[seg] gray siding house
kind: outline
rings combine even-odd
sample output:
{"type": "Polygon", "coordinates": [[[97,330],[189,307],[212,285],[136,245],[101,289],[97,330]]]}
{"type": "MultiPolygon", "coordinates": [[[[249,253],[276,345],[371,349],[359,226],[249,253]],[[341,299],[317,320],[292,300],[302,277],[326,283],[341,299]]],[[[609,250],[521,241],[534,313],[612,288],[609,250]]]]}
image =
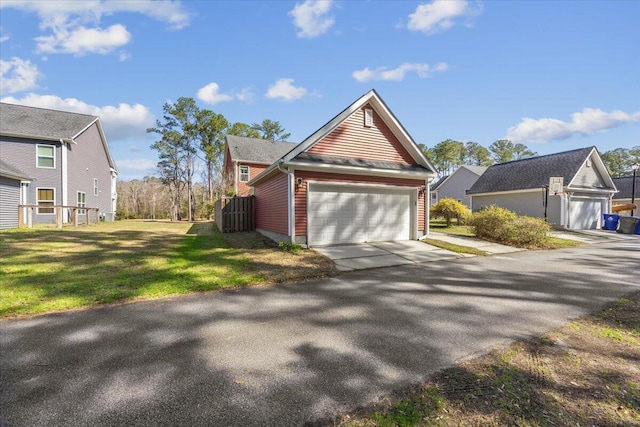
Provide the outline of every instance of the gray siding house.
{"type": "MultiPolygon", "coordinates": [[[[55,223],[55,215],[51,206],[56,205],[98,208],[102,217],[107,220],[114,220],[117,199],[116,188],[117,168],[111,156],[99,117],[75,113],[0,103],[0,159],[6,167],[11,167],[19,179],[19,202],[15,202],[15,196],[8,196],[16,190],[7,190],[6,177],[4,186],[0,187],[3,213],[7,219],[6,224],[17,224],[18,204],[37,204],[33,219],[35,223],[55,223]]],[[[63,210],[63,221],[68,222],[70,218],[69,210],[63,210]]],[[[18,180],[13,179],[13,189],[18,180]]]]}
{"type": "Polygon", "coordinates": [[[467,165],[460,165],[451,175],[443,177],[434,184],[431,189],[431,204],[434,205],[439,201],[446,198],[452,198],[462,203],[471,208],[471,199],[466,193],[486,170],[486,167],[467,165]]]}
{"type": "Polygon", "coordinates": [[[602,227],[602,214],[610,212],[613,196],[617,190],[595,146],[560,153],[535,157],[494,165],[488,168],[467,193],[470,197],[472,210],[477,210],[486,206],[495,205],[506,208],[520,215],[543,218],[545,210],[545,185],[549,185],[550,177],[563,177],[563,185],[558,194],[549,191],[547,207],[547,221],[553,225],[572,229],[593,229],[602,227]]]}

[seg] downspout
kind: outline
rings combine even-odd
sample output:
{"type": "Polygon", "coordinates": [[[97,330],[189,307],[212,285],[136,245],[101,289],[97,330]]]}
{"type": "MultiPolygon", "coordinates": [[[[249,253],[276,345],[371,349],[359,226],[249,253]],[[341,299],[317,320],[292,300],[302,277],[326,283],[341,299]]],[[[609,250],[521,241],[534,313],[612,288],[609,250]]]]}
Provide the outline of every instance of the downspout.
{"type": "Polygon", "coordinates": [[[236,160],[233,161],[234,167],[234,194],[237,195],[238,191],[238,174],[239,176],[238,161],[236,160]]]}
{"type": "Polygon", "coordinates": [[[283,169],[282,166],[284,163],[284,159],[279,159],[277,166],[278,170],[288,175],[287,185],[288,203],[288,232],[290,240],[290,243],[295,243],[295,189],[294,174],[292,170],[287,169],[283,169]]]}

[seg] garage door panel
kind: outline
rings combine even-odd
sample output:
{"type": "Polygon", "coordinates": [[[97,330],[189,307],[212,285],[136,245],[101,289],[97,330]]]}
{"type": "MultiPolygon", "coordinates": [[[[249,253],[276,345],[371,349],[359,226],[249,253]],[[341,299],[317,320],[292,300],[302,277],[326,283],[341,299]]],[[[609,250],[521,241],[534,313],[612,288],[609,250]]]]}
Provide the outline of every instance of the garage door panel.
{"type": "Polygon", "coordinates": [[[570,221],[569,225],[571,229],[594,229],[599,227],[600,223],[600,219],[602,216],[602,200],[585,200],[573,199],[570,203],[570,221]]]}
{"type": "Polygon", "coordinates": [[[308,213],[308,240],[310,244],[354,243],[358,242],[392,240],[406,240],[410,239],[411,219],[411,194],[409,190],[359,188],[355,189],[345,187],[344,191],[329,190],[325,187],[315,191],[312,187],[308,193],[310,209],[308,213]]]}

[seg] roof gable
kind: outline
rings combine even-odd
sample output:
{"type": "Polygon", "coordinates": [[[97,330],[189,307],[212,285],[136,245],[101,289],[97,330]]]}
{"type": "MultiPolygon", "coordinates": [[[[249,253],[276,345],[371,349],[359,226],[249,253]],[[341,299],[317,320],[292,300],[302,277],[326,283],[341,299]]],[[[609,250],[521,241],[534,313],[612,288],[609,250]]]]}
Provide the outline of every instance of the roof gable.
{"type": "Polygon", "coordinates": [[[437,181],[432,187],[432,192],[444,186],[447,181],[462,170],[465,170],[477,177],[481,176],[487,169],[487,167],[468,165],[461,165],[450,175],[444,176],[437,181]]]}
{"type": "Polygon", "coordinates": [[[250,163],[271,164],[292,150],[298,144],[294,143],[274,141],[256,138],[243,137],[232,135],[227,135],[226,138],[227,147],[229,151],[230,160],[235,161],[241,161],[250,163]]]}
{"type": "MultiPolygon", "coordinates": [[[[361,97],[307,138],[284,157],[284,163],[289,162],[300,154],[311,150],[313,146],[317,144],[337,129],[355,113],[362,111],[363,107],[370,106],[381,121],[380,126],[384,125],[390,134],[394,136],[415,164],[422,166],[429,171],[435,173],[435,169],[419,148],[413,139],[408,133],[379,96],[376,91],[372,89],[361,97]]],[[[350,157],[346,155],[343,157],[350,157]]]]}
{"type": "Polygon", "coordinates": [[[18,105],[4,103],[0,103],[0,134],[9,136],[49,140],[69,140],[74,138],[98,119],[96,116],[18,105]]]}
{"type": "MultiPolygon", "coordinates": [[[[587,160],[591,161],[593,167],[597,168],[597,172],[602,180],[602,184],[600,188],[615,191],[615,187],[595,147],[589,147],[580,149],[542,156],[535,157],[493,165],[485,171],[466,194],[478,194],[541,188],[549,183],[549,177],[563,177],[565,187],[569,187],[583,167],[587,164],[587,160]]],[[[576,185],[575,189],[588,187],[576,185]]]]}
{"type": "Polygon", "coordinates": [[[409,164],[416,165],[416,161],[409,153],[371,105],[367,104],[355,111],[333,130],[323,137],[307,150],[296,157],[297,160],[304,153],[334,157],[353,158],[368,160],[409,164]],[[365,125],[365,118],[366,110],[371,110],[371,125],[365,125]]]}

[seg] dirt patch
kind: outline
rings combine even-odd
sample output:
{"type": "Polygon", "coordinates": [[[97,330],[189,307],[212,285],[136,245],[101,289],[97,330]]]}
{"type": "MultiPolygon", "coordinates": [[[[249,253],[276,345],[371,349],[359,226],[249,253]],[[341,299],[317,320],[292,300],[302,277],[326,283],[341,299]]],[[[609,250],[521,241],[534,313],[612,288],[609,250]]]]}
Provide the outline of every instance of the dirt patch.
{"type": "Polygon", "coordinates": [[[623,298],[595,314],[573,322],[561,329],[534,339],[517,342],[505,349],[494,351],[486,355],[440,372],[417,390],[407,391],[403,398],[386,398],[382,404],[359,413],[345,416],[339,426],[507,426],[640,426],[640,292],[623,298]]]}
{"type": "Polygon", "coordinates": [[[234,233],[222,233],[223,238],[232,246],[241,250],[246,257],[251,260],[251,272],[264,277],[267,283],[281,283],[321,277],[333,276],[338,274],[333,261],[311,249],[302,249],[296,252],[291,252],[279,249],[277,243],[257,232],[238,232],[234,233]]]}

